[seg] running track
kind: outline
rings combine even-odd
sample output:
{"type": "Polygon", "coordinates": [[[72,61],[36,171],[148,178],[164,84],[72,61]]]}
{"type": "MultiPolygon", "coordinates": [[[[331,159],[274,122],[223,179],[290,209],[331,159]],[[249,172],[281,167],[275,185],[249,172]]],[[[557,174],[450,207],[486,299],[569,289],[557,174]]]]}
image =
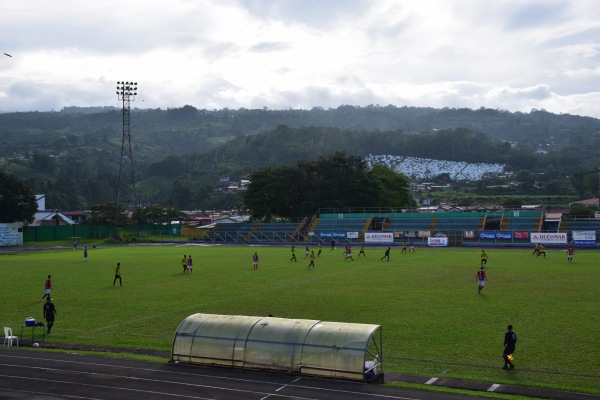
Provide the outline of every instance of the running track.
{"type": "MultiPolygon", "coordinates": [[[[295,399],[340,400],[368,399],[383,400],[451,400],[468,398],[465,396],[394,388],[348,381],[321,379],[216,368],[207,368],[181,364],[157,363],[87,356],[87,355],[55,353],[31,350],[3,348],[0,352],[0,399],[17,399],[38,400],[42,399],[155,400],[161,399],[238,400],[266,400],[295,399]]],[[[475,400],[481,398],[468,396],[475,400]]]]}

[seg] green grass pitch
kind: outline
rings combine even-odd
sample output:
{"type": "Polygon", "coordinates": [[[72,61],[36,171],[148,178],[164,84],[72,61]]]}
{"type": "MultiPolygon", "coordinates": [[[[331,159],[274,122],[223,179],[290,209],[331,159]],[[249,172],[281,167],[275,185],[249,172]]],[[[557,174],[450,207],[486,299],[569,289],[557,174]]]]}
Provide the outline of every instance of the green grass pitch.
{"type": "Polygon", "coordinates": [[[181,244],[165,246],[142,245],[89,248],[89,261],[84,263],[82,249],[49,250],[0,255],[0,300],[3,305],[0,322],[18,334],[26,316],[42,320],[43,284],[48,273],[53,277],[53,295],[58,314],[50,341],[170,350],[174,332],[185,317],[198,312],[220,314],[248,315],[378,324],[382,325],[385,370],[436,377],[454,377],[499,383],[540,386],[600,393],[600,252],[578,249],[572,263],[568,263],[565,252],[551,249],[546,259],[532,257],[530,249],[488,249],[487,284],[481,296],[477,292],[476,273],[479,268],[479,249],[417,248],[416,253],[401,254],[399,247],[392,248],[390,262],[382,261],[383,247],[366,247],[367,257],[357,257],[358,251],[354,249],[354,261],[344,260],[342,248],[332,251],[326,245],[313,270],[308,270],[303,246],[297,246],[298,263],[290,262],[290,246],[210,246],[181,244]],[[500,370],[503,337],[507,324],[513,324],[518,339],[514,372],[500,370]],[[181,257],[191,254],[194,260],[193,274],[182,274],[181,257]],[[123,287],[112,286],[116,262],[122,265],[123,287]],[[260,258],[258,271],[252,271],[252,256],[256,250],[260,258]]]}

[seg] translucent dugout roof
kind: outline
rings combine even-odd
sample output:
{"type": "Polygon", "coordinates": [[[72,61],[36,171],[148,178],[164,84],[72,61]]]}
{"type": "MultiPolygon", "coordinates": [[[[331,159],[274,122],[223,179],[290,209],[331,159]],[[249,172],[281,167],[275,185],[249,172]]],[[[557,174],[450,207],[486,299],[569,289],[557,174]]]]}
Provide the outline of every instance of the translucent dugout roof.
{"type": "Polygon", "coordinates": [[[369,380],[383,376],[382,363],[381,325],[361,324],[267,317],[203,314],[198,313],[187,317],[178,327],[173,340],[171,361],[252,369],[262,369],[359,380],[369,380]]]}

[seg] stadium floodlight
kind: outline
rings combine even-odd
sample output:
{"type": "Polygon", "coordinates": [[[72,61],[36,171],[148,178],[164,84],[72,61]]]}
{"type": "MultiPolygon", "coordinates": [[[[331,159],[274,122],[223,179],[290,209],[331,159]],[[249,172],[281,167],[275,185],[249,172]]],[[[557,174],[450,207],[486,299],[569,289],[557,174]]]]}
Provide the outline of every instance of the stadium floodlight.
{"type": "Polygon", "coordinates": [[[130,102],[134,100],[137,93],[137,82],[123,81],[117,81],[117,93],[119,101],[122,101],[123,109],[123,130],[121,156],[117,186],[117,197],[116,204],[117,214],[115,217],[115,222],[119,220],[119,205],[122,201],[129,206],[135,205],[135,195],[136,191],[135,186],[133,159],[131,140],[130,117],[131,113],[130,102]]]}

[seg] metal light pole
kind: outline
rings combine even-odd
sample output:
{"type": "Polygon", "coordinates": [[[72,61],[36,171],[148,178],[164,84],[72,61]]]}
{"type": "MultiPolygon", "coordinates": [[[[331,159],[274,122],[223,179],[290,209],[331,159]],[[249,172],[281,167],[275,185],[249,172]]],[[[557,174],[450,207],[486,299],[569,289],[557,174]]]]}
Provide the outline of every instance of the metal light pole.
{"type": "Polygon", "coordinates": [[[135,204],[136,198],[133,160],[131,143],[130,120],[130,102],[133,101],[137,93],[137,82],[117,81],[117,92],[118,98],[122,103],[123,130],[121,154],[117,189],[116,212],[117,212],[116,221],[118,221],[119,206],[122,201],[129,205],[135,204]],[[125,192],[125,196],[122,196],[122,191],[125,192]]]}

